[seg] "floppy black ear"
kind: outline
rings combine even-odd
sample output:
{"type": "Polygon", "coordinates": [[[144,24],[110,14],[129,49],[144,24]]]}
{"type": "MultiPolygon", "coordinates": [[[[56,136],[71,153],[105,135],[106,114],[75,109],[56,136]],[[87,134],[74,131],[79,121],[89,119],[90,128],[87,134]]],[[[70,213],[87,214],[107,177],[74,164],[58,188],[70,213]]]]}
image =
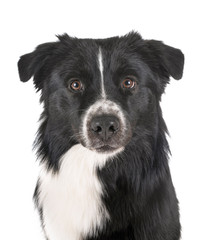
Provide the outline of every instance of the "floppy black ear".
{"type": "Polygon", "coordinates": [[[24,55],[20,57],[20,59],[18,62],[18,68],[20,79],[21,81],[25,82],[29,80],[33,75],[34,77],[34,83],[37,89],[39,90],[41,89],[43,84],[43,80],[45,76],[46,69],[44,69],[47,59],[49,59],[52,54],[54,49],[55,43],[46,43],[40,45],[32,52],[24,55]]]}
{"type": "Polygon", "coordinates": [[[155,56],[156,61],[157,60],[160,67],[159,70],[163,75],[171,76],[175,79],[177,80],[181,79],[183,74],[184,60],[184,56],[181,50],[171,47],[159,41],[153,40],[148,40],[147,43],[149,48],[155,56]]]}

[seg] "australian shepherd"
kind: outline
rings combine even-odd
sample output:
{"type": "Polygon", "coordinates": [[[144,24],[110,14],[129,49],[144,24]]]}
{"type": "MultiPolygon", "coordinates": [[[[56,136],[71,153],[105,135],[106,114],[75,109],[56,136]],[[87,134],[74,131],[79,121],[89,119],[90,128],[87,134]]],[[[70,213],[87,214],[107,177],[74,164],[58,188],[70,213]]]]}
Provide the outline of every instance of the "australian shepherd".
{"type": "Polygon", "coordinates": [[[41,222],[46,239],[51,240],[178,240],[180,236],[180,228],[178,202],[172,181],[168,163],[169,148],[166,136],[168,132],[161,113],[160,101],[170,77],[178,80],[182,77],[184,61],[184,56],[180,50],[169,46],[160,41],[152,40],[144,40],[137,32],[132,32],[124,36],[101,39],[82,39],[71,37],[66,34],[58,36],[58,41],[41,44],[32,52],[22,56],[18,63],[20,80],[26,83],[32,76],[36,90],[41,92],[41,99],[44,109],[40,119],[40,126],[35,143],[38,157],[41,163],[41,169],[34,196],[35,202],[40,214],[41,222]]]}

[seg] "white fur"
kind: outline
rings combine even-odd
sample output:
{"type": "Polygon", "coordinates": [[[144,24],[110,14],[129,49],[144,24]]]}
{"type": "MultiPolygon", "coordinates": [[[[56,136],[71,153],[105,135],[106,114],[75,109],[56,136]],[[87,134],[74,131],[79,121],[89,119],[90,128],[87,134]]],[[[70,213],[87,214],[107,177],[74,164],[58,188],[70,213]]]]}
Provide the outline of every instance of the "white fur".
{"type": "Polygon", "coordinates": [[[98,57],[99,66],[101,77],[101,95],[103,99],[106,99],[106,95],[104,86],[104,82],[103,69],[103,60],[101,48],[99,48],[99,52],[98,57]]]}
{"type": "MultiPolygon", "coordinates": [[[[109,218],[109,214],[102,203],[101,198],[103,191],[102,186],[97,177],[96,170],[97,167],[102,168],[107,160],[117,153],[117,152],[108,155],[94,152],[87,149],[80,144],[74,146],[62,157],[60,170],[56,175],[50,171],[46,171],[44,168],[40,175],[40,185],[39,204],[43,211],[44,226],[46,234],[50,240],[80,240],[87,235],[96,235],[96,229],[102,229],[106,222],[109,218]]],[[[121,148],[118,152],[122,150],[121,148]]]]}

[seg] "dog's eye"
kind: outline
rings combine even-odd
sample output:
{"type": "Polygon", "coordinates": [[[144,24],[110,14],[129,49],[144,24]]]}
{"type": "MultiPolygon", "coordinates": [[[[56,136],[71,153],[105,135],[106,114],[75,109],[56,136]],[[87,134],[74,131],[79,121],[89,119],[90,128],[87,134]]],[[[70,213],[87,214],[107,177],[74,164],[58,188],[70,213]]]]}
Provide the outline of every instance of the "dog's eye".
{"type": "Polygon", "coordinates": [[[132,80],[128,78],[124,79],[122,83],[122,87],[125,88],[130,89],[135,87],[135,81],[132,80]]]}
{"type": "Polygon", "coordinates": [[[83,87],[81,82],[80,81],[76,79],[77,80],[74,80],[70,81],[70,83],[68,87],[69,88],[74,91],[78,91],[82,90],[83,87]]]}

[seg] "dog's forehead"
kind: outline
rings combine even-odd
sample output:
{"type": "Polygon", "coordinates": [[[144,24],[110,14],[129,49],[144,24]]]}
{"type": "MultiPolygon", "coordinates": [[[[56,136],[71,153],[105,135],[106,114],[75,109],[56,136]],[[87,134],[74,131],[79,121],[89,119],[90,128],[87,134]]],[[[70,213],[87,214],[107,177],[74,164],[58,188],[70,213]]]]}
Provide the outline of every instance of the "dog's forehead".
{"type": "Polygon", "coordinates": [[[103,61],[105,63],[104,61],[108,62],[118,62],[119,59],[124,59],[131,56],[130,52],[132,52],[132,56],[134,51],[132,51],[133,49],[134,43],[130,43],[130,41],[128,37],[127,38],[113,37],[114,38],[100,39],[73,39],[73,42],[69,41],[69,58],[73,57],[75,61],[82,61],[86,63],[93,64],[97,63],[98,61],[97,57],[100,52],[102,53],[103,61]]]}
{"type": "Polygon", "coordinates": [[[90,39],[92,40],[82,39],[78,40],[75,45],[74,50],[69,54],[68,59],[73,63],[72,65],[75,71],[80,71],[80,73],[84,72],[84,74],[88,73],[93,75],[101,73],[101,67],[104,72],[112,74],[118,71],[132,68],[133,69],[138,66],[137,60],[137,56],[136,51],[133,51],[133,46],[130,46],[127,41],[119,39],[113,38],[111,39],[106,39],[98,40],[90,39]]]}
{"type": "Polygon", "coordinates": [[[101,93],[104,97],[104,92],[112,92],[115,87],[119,85],[120,82],[124,77],[133,75],[138,76],[140,71],[139,57],[136,51],[135,51],[137,43],[133,41],[131,43],[125,38],[116,37],[109,39],[69,39],[67,43],[61,42],[62,50],[62,56],[59,56],[60,61],[56,70],[63,79],[67,80],[71,79],[76,78],[80,79],[84,84],[87,93],[94,90],[101,93]]]}

